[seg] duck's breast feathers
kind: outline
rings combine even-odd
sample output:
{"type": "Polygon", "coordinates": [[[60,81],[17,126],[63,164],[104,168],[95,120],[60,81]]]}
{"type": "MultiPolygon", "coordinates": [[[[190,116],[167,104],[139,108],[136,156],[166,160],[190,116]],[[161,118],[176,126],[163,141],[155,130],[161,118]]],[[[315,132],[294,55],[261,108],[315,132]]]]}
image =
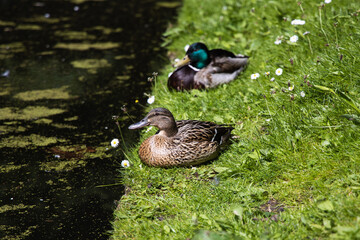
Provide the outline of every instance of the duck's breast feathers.
{"type": "Polygon", "coordinates": [[[220,145],[226,135],[226,140],[227,140],[233,128],[228,126],[220,125],[216,124],[212,122],[208,122],[193,120],[184,120],[180,121],[176,121],[178,129],[177,137],[180,137],[183,142],[194,142],[192,141],[200,142],[204,141],[211,142],[218,142],[220,145]]]}
{"type": "Polygon", "coordinates": [[[194,81],[194,77],[197,72],[192,68],[188,65],[186,65],[177,69],[172,73],[168,79],[168,88],[170,89],[174,89],[178,91],[194,89],[201,89],[205,87],[201,84],[195,83],[194,81]]]}

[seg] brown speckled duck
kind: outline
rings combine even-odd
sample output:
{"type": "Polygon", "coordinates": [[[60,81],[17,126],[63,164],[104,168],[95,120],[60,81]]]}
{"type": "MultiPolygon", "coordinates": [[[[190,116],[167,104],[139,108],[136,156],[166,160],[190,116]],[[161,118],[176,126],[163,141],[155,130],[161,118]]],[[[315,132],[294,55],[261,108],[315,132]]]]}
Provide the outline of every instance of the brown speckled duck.
{"type": "Polygon", "coordinates": [[[248,56],[242,55],[236,55],[233,53],[223,49],[215,49],[209,50],[205,44],[200,42],[196,42],[189,46],[185,57],[176,64],[177,69],[169,75],[168,82],[168,88],[177,90],[178,91],[195,89],[212,88],[222,84],[227,83],[233,80],[238,76],[240,72],[244,70],[248,63],[248,56]]]}
{"type": "Polygon", "coordinates": [[[193,120],[186,120],[176,121],[170,111],[164,108],[155,108],[150,111],[144,119],[137,123],[131,125],[128,129],[138,129],[147,126],[155,126],[160,130],[154,135],[145,140],[141,145],[139,151],[139,155],[142,161],[149,166],[160,167],[185,166],[191,166],[200,164],[217,157],[221,147],[226,143],[230,136],[233,129],[234,128],[222,125],[218,125],[212,122],[208,122],[193,120]]]}

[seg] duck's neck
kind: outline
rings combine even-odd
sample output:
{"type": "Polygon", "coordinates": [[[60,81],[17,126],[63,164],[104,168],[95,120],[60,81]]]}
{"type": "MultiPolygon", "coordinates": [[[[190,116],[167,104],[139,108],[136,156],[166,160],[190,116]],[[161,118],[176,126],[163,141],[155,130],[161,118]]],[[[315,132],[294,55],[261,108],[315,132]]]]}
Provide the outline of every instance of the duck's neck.
{"type": "Polygon", "coordinates": [[[191,65],[199,69],[206,67],[210,62],[209,56],[206,50],[205,50],[202,49],[192,53],[191,56],[191,65]]]}
{"type": "Polygon", "coordinates": [[[176,124],[173,126],[165,129],[161,129],[158,134],[159,135],[168,137],[172,137],[176,135],[178,131],[177,126],[176,128],[176,124]]]}

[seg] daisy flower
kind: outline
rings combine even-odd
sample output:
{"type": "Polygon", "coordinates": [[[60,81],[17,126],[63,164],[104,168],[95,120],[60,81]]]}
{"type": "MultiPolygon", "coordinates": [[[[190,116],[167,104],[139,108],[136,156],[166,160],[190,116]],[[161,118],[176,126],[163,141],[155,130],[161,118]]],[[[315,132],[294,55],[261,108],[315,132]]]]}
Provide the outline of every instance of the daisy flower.
{"type": "Polygon", "coordinates": [[[270,81],[274,81],[276,79],[274,77],[270,79],[270,81]]]}
{"type": "Polygon", "coordinates": [[[277,75],[279,76],[282,75],[283,71],[281,68],[278,68],[278,70],[277,68],[275,72],[276,74],[277,75]]]}
{"type": "Polygon", "coordinates": [[[265,75],[268,76],[270,75],[270,72],[265,72],[265,75]]]}
{"type": "Polygon", "coordinates": [[[127,168],[131,165],[130,164],[128,160],[124,160],[121,162],[121,166],[125,168],[127,168]]]}
{"type": "Polygon", "coordinates": [[[304,20],[296,19],[290,22],[292,23],[290,24],[295,25],[304,25],[305,23],[305,21],[304,20]]]}
{"type": "Polygon", "coordinates": [[[154,103],[155,100],[155,96],[151,96],[147,99],[147,103],[150,104],[154,103]]]}
{"type": "Polygon", "coordinates": [[[253,80],[257,79],[260,75],[259,73],[256,73],[251,75],[251,79],[253,80]]]}
{"type": "Polygon", "coordinates": [[[111,146],[114,148],[116,148],[119,144],[119,140],[115,138],[115,140],[114,138],[111,142],[111,146]]]}
{"type": "Polygon", "coordinates": [[[298,36],[296,35],[292,35],[294,36],[290,37],[290,42],[296,43],[298,40],[298,36]]]}
{"type": "Polygon", "coordinates": [[[301,97],[305,97],[305,92],[303,91],[301,91],[300,95],[301,97]]]}
{"type": "Polygon", "coordinates": [[[332,0],[325,0],[324,2],[327,4],[331,3],[332,0]]]}
{"type": "Polygon", "coordinates": [[[281,40],[277,39],[277,40],[273,43],[277,45],[281,44],[281,40]]]}
{"type": "Polygon", "coordinates": [[[291,86],[288,88],[290,92],[291,91],[294,89],[294,84],[291,88],[291,86]]]}

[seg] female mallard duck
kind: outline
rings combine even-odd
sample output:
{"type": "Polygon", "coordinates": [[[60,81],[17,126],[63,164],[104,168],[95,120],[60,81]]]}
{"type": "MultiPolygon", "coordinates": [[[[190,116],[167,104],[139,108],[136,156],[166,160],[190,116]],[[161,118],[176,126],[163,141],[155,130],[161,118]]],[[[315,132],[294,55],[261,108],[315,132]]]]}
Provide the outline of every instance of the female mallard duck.
{"type": "Polygon", "coordinates": [[[128,129],[138,129],[147,126],[155,126],[160,130],[154,135],[145,140],[141,145],[139,151],[139,156],[144,163],[150,166],[161,167],[184,166],[196,165],[212,159],[218,156],[220,149],[229,138],[233,129],[232,127],[220,125],[210,122],[206,122],[194,120],[186,120],[176,121],[170,111],[164,108],[155,108],[150,111],[144,119],[137,123],[131,125],[128,129]]]}
{"type": "Polygon", "coordinates": [[[189,46],[189,47],[184,58],[175,64],[176,70],[168,77],[168,88],[178,90],[178,91],[185,90],[196,89],[211,88],[223,83],[227,83],[235,79],[238,75],[246,66],[248,62],[248,56],[240,55],[236,55],[231,52],[221,49],[214,49],[209,51],[205,44],[198,42],[189,46]]]}

